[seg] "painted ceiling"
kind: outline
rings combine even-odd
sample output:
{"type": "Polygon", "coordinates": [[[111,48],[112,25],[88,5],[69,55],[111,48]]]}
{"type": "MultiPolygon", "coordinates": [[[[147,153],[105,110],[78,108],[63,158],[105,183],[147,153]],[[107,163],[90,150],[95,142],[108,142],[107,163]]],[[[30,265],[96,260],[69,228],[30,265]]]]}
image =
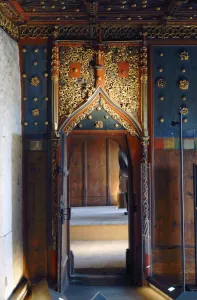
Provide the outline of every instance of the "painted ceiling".
{"type": "Polygon", "coordinates": [[[0,0],[0,7],[7,16],[11,18],[19,24],[40,25],[55,24],[59,25],[76,24],[94,24],[103,23],[138,24],[142,25],[151,24],[163,24],[167,23],[172,24],[197,24],[197,0],[112,0],[31,0],[23,0],[13,1],[9,0],[5,1],[0,0]]]}

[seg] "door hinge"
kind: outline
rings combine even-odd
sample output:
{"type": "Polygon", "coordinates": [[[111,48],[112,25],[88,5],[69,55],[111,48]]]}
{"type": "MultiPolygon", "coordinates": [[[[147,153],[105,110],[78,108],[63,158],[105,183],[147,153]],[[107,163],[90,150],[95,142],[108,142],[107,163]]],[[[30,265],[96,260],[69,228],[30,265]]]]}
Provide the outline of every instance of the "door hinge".
{"type": "Polygon", "coordinates": [[[70,220],[71,216],[71,208],[61,208],[60,216],[61,218],[61,224],[64,224],[66,220],[70,220]]]}

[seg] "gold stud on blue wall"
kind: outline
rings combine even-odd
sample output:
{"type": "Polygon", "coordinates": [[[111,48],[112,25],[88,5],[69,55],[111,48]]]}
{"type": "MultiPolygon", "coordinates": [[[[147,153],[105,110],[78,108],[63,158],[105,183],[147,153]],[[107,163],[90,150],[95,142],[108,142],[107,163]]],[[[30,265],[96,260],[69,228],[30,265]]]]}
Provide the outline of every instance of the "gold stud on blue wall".
{"type": "Polygon", "coordinates": [[[32,115],[35,117],[36,117],[40,115],[40,113],[39,109],[35,108],[37,109],[33,109],[32,111],[32,115]]]}
{"type": "Polygon", "coordinates": [[[38,64],[38,62],[36,61],[34,61],[34,65],[37,66],[38,64]]]}
{"type": "Polygon", "coordinates": [[[164,71],[162,70],[164,69],[160,68],[158,70],[160,73],[164,71]]]}
{"type": "Polygon", "coordinates": [[[164,88],[166,85],[166,81],[163,79],[161,78],[157,80],[156,84],[158,88],[164,88]]]}
{"type": "Polygon", "coordinates": [[[189,55],[187,51],[184,51],[180,53],[180,59],[183,60],[189,60],[189,55]]]}
{"type": "Polygon", "coordinates": [[[36,88],[40,83],[40,81],[38,77],[36,76],[34,77],[32,77],[31,81],[31,85],[35,86],[36,88]]]}
{"type": "Polygon", "coordinates": [[[25,53],[27,52],[27,49],[26,48],[22,48],[22,52],[25,53]]]}
{"type": "Polygon", "coordinates": [[[92,118],[92,116],[90,115],[87,117],[90,121],[92,118]]]}
{"type": "Polygon", "coordinates": [[[185,101],[187,98],[184,94],[182,97],[182,101],[183,99],[185,101]]]}
{"type": "Polygon", "coordinates": [[[23,100],[26,101],[27,99],[27,97],[23,97],[23,100]]]}
{"type": "Polygon", "coordinates": [[[27,78],[27,74],[25,73],[23,73],[22,76],[23,78],[27,78]]]}
{"type": "Polygon", "coordinates": [[[28,124],[28,122],[24,122],[24,126],[27,126],[28,124]]]}
{"type": "Polygon", "coordinates": [[[189,112],[187,107],[184,107],[182,110],[182,114],[185,115],[189,114],[187,113],[189,112]]]}
{"type": "Polygon", "coordinates": [[[179,83],[179,88],[182,90],[188,90],[189,88],[189,81],[185,79],[184,80],[180,80],[179,83]]]}
{"type": "Polygon", "coordinates": [[[35,96],[33,99],[34,102],[37,102],[38,100],[37,96],[36,98],[35,96]]]}
{"type": "Polygon", "coordinates": [[[161,118],[159,119],[162,124],[164,122],[164,118],[163,117],[159,117],[161,118]]]}
{"type": "Polygon", "coordinates": [[[160,96],[160,100],[163,101],[164,100],[164,96],[160,96]]]}
{"type": "Polygon", "coordinates": [[[35,48],[34,51],[36,53],[38,53],[39,49],[38,51],[38,48],[35,48]]]}
{"type": "Polygon", "coordinates": [[[160,54],[160,57],[163,57],[164,55],[164,53],[162,51],[160,54]]]}
{"type": "Polygon", "coordinates": [[[44,100],[47,101],[48,101],[48,97],[45,97],[44,100]]]}
{"type": "Polygon", "coordinates": [[[48,121],[45,121],[45,125],[47,126],[48,125],[48,121]]]}

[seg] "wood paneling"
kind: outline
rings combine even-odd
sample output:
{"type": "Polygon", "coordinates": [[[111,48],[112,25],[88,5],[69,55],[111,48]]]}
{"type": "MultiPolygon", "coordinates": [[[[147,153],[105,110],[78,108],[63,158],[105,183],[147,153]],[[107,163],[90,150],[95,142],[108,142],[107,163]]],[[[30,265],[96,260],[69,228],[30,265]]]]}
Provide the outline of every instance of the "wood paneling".
{"type": "Polygon", "coordinates": [[[87,142],[87,198],[87,205],[90,206],[101,205],[106,205],[107,201],[106,188],[107,181],[106,183],[106,138],[94,136],[90,137],[86,140],[87,142]]]}
{"type": "Polygon", "coordinates": [[[46,216],[47,208],[47,153],[39,151],[28,151],[26,154],[26,187],[28,187],[26,190],[25,208],[26,212],[26,232],[27,240],[26,238],[27,260],[27,267],[30,279],[41,277],[46,277],[47,273],[47,230],[46,226],[47,222],[46,216]]]}
{"type": "MultiPolygon", "coordinates": [[[[155,150],[155,169],[154,173],[155,179],[155,209],[154,232],[155,244],[156,250],[153,251],[153,267],[154,273],[168,273],[168,276],[175,274],[175,272],[180,279],[181,267],[181,257],[180,253],[181,239],[181,219],[180,196],[180,152],[176,150],[155,150]],[[174,247],[177,249],[167,249],[170,247],[174,247]]],[[[194,197],[193,174],[193,164],[197,162],[197,154],[195,150],[184,150],[184,184],[185,206],[185,244],[187,249],[186,252],[186,277],[189,283],[193,282],[195,269],[194,268],[194,248],[195,244],[194,235],[194,197]]]]}
{"type": "Polygon", "coordinates": [[[71,206],[86,206],[84,205],[92,206],[113,205],[117,205],[117,195],[119,188],[119,163],[118,159],[119,145],[125,150],[125,136],[110,136],[103,133],[103,135],[94,135],[96,134],[88,135],[73,135],[70,137],[69,156],[69,191],[71,206]]]}
{"type": "Polygon", "coordinates": [[[83,141],[79,140],[79,142],[75,144],[72,154],[70,158],[69,167],[69,194],[71,201],[71,206],[83,206],[83,187],[84,189],[83,182],[83,170],[84,172],[83,165],[84,161],[83,160],[83,141]]]}
{"type": "Polygon", "coordinates": [[[110,170],[109,175],[109,190],[110,204],[112,205],[116,205],[117,203],[117,196],[119,189],[119,162],[118,160],[119,146],[116,142],[110,139],[109,140],[109,166],[110,170]]]}

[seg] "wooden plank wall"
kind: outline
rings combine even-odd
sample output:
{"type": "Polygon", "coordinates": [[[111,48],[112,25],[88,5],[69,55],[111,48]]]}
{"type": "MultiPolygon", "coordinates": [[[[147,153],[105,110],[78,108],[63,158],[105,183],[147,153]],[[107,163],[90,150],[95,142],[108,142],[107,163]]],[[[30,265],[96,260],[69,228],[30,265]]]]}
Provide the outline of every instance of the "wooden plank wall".
{"type": "MultiPolygon", "coordinates": [[[[152,234],[153,248],[153,274],[161,274],[175,281],[181,282],[181,230],[180,189],[180,152],[177,150],[169,150],[161,149],[159,150],[155,150],[154,174],[155,194],[155,200],[153,212],[153,230],[152,234]]],[[[194,223],[194,197],[193,174],[193,164],[197,162],[197,152],[194,150],[184,150],[184,165],[185,209],[185,233],[186,255],[186,279],[187,283],[194,283],[195,275],[195,258],[194,223]]]]}
{"type": "Polygon", "coordinates": [[[24,198],[25,208],[24,206],[25,214],[25,227],[24,231],[25,237],[24,242],[25,240],[26,266],[26,276],[30,279],[38,279],[47,276],[47,179],[47,152],[43,151],[26,151],[25,156],[25,186],[26,186],[24,198]]]}
{"type": "MultiPolygon", "coordinates": [[[[119,188],[119,167],[118,156],[119,146],[118,142],[111,137],[104,134],[100,135],[95,134],[93,135],[72,135],[70,143],[69,166],[69,193],[71,204],[71,206],[94,206],[117,205],[117,196],[119,188]]],[[[121,138],[123,144],[125,139],[125,138],[124,134],[121,138]]]]}

